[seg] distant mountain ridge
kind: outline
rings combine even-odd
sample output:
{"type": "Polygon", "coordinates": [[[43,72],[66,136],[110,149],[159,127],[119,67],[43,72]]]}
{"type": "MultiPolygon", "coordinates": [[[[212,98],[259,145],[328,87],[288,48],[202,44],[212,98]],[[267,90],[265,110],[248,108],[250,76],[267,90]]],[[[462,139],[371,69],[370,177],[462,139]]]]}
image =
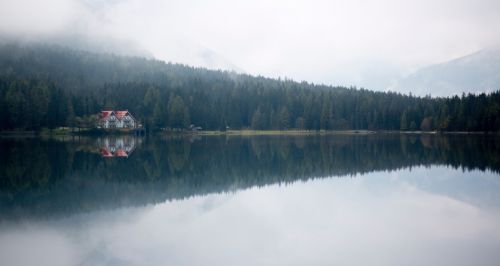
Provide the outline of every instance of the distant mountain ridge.
{"type": "Polygon", "coordinates": [[[449,61],[444,63],[432,65],[419,70],[405,78],[398,81],[392,89],[400,91],[411,92],[418,95],[446,96],[472,92],[473,93],[492,92],[500,89],[500,46],[496,46],[478,51],[472,54],[449,61]]]}

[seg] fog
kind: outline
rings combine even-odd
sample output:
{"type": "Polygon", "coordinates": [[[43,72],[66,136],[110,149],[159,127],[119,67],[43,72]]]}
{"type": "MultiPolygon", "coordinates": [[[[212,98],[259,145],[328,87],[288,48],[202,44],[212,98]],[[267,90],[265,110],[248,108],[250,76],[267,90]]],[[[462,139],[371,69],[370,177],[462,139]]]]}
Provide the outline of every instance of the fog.
{"type": "Polygon", "coordinates": [[[0,0],[0,33],[3,38],[27,41],[43,41],[73,46],[77,48],[98,49],[110,52],[154,57],[162,60],[215,69],[229,69],[251,74],[294,79],[326,84],[364,87],[381,90],[386,90],[399,79],[423,67],[457,58],[500,43],[500,2],[493,0],[398,1],[394,0],[370,1],[304,1],[300,0],[284,1],[239,1],[219,0],[213,1],[109,0],[49,0],[45,1],[25,0],[8,1],[0,0]]]}

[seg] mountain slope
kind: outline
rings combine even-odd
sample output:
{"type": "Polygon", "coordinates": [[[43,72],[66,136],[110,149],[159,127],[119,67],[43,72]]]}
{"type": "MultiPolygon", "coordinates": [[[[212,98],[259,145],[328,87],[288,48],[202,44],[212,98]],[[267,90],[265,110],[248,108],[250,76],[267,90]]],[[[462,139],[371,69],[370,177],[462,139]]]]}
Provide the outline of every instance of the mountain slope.
{"type": "Polygon", "coordinates": [[[443,63],[434,65],[424,68],[397,82],[393,89],[406,91],[419,95],[423,95],[430,94],[434,96],[459,95],[463,93],[474,92],[478,93],[485,92],[491,92],[500,89],[500,47],[485,49],[475,53],[453,60],[443,63]]]}
{"type": "Polygon", "coordinates": [[[47,45],[34,46],[0,45],[0,130],[24,129],[35,130],[67,126],[90,127],[93,115],[104,109],[127,109],[149,129],[156,130],[164,128],[185,129],[191,124],[198,125],[206,129],[246,128],[261,129],[288,129],[293,128],[315,130],[345,129],[436,130],[496,131],[500,129],[500,93],[459,98],[440,99],[412,97],[395,93],[378,92],[341,87],[334,87],[287,80],[273,79],[166,63],[158,60],[94,53],[47,45]]]}

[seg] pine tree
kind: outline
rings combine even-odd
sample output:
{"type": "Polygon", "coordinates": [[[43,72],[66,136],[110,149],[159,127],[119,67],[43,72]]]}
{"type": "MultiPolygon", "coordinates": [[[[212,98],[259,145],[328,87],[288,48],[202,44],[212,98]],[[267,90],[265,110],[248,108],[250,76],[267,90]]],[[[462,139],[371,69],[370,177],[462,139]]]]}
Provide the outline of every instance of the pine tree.
{"type": "Polygon", "coordinates": [[[185,128],[189,127],[190,122],[190,118],[189,111],[187,107],[181,97],[176,95],[171,95],[167,105],[168,112],[169,126],[173,128],[179,128],[177,129],[185,128]]]}
{"type": "Polygon", "coordinates": [[[259,106],[256,111],[254,113],[252,117],[251,127],[254,129],[259,130],[263,129],[263,115],[259,106]]]}
{"type": "Polygon", "coordinates": [[[164,123],[164,122],[162,118],[163,114],[160,102],[157,98],[153,113],[152,119],[152,123],[153,129],[159,129],[163,127],[164,123]]]}
{"type": "Polygon", "coordinates": [[[408,124],[407,111],[405,110],[402,115],[400,121],[400,130],[404,131],[408,130],[409,126],[408,124]]]}
{"type": "Polygon", "coordinates": [[[290,116],[287,108],[285,107],[283,107],[280,112],[279,117],[280,130],[281,129],[288,129],[290,126],[289,122],[290,118],[290,116]]]}

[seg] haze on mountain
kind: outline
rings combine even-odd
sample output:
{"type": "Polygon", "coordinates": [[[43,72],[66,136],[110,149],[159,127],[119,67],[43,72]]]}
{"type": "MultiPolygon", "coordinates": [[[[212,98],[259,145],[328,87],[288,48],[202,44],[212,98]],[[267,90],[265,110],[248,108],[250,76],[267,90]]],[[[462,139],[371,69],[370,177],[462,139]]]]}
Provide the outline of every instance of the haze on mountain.
{"type": "MultiPolygon", "coordinates": [[[[423,68],[470,54],[500,42],[500,2],[493,0],[396,1],[386,0],[374,2],[337,0],[333,1],[306,1],[302,0],[282,1],[238,1],[220,0],[216,1],[106,0],[20,0],[14,1],[0,0],[0,35],[11,40],[34,42],[39,41],[65,45],[77,49],[152,57],[165,61],[213,69],[231,70],[274,78],[289,78],[299,81],[303,80],[320,84],[363,87],[375,90],[394,90],[408,93],[412,88],[395,86],[403,78],[423,68]]],[[[462,92],[462,87],[453,90],[429,83],[424,90],[412,91],[419,94],[448,95],[462,92]]],[[[473,75],[467,81],[482,80],[481,84],[467,85],[467,90],[486,91],[491,88],[482,88],[491,77],[480,76],[468,72],[466,76],[473,75]]],[[[463,75],[453,81],[461,82],[463,75]]]]}
{"type": "Polygon", "coordinates": [[[500,47],[491,47],[469,55],[446,62],[429,66],[419,70],[405,78],[398,81],[392,88],[397,91],[410,92],[419,95],[430,93],[434,96],[441,96],[458,95],[471,92],[475,93],[492,92],[500,89],[500,47]]]}

